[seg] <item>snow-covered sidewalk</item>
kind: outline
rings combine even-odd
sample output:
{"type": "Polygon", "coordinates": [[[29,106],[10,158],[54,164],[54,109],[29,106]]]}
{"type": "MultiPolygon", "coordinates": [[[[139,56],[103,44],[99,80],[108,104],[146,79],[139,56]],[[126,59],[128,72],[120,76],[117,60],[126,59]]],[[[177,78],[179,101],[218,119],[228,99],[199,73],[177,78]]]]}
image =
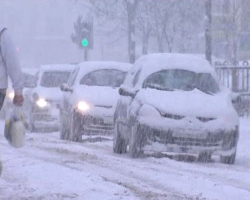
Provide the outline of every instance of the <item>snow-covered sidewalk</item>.
{"type": "MultiPolygon", "coordinates": [[[[153,199],[157,200],[166,199],[204,199],[233,200],[237,199],[246,200],[250,200],[250,119],[241,119],[240,136],[236,161],[235,165],[226,165],[219,162],[218,158],[214,158],[214,162],[205,163],[177,161],[166,158],[148,158],[132,159],[127,154],[123,155],[117,155],[112,153],[112,142],[111,138],[100,141],[86,141],[80,144],[72,142],[59,140],[59,133],[28,133],[25,147],[21,149],[15,149],[9,146],[1,133],[0,138],[0,147],[1,157],[3,164],[3,172],[0,181],[0,200],[22,200],[30,199],[34,200],[41,199],[48,200],[65,199],[75,199],[79,200],[90,199],[118,199],[153,199]]],[[[1,122],[0,127],[3,131],[3,122],[1,122]]]]}

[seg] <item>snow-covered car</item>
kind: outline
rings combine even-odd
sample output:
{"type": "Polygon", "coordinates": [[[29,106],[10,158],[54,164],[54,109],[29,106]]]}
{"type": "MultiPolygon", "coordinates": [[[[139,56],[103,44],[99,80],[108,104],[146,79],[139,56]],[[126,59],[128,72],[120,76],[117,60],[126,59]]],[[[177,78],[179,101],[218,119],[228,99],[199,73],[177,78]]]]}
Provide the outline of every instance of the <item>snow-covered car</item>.
{"type": "Polygon", "coordinates": [[[75,141],[82,141],[82,135],[111,133],[113,129],[113,116],[115,107],[119,96],[118,89],[123,82],[128,71],[132,65],[127,63],[114,62],[108,61],[89,61],[78,64],[77,68],[72,73],[67,84],[62,85],[61,90],[64,91],[64,95],[62,105],[60,111],[61,124],[60,133],[60,139],[67,139],[75,141]]]}
{"type": "Polygon", "coordinates": [[[114,153],[125,153],[128,145],[129,154],[133,157],[137,157],[143,154],[191,154],[196,155],[200,158],[209,158],[213,155],[220,155],[221,162],[232,164],[235,160],[237,144],[239,136],[239,118],[232,104],[232,100],[230,91],[219,84],[214,70],[207,61],[194,55],[172,54],[153,54],[140,57],[135,63],[133,67],[128,73],[123,85],[119,89],[120,96],[117,105],[114,117],[115,125],[113,148],[114,153]]]}
{"type": "Polygon", "coordinates": [[[67,82],[69,77],[75,66],[70,64],[55,64],[51,65],[45,65],[40,67],[38,75],[37,86],[31,91],[31,95],[29,97],[29,104],[28,102],[29,107],[28,122],[30,130],[34,131],[38,129],[45,129],[58,130],[60,121],[59,120],[59,108],[60,102],[62,98],[62,92],[60,91],[60,87],[62,84],[67,82]]]}

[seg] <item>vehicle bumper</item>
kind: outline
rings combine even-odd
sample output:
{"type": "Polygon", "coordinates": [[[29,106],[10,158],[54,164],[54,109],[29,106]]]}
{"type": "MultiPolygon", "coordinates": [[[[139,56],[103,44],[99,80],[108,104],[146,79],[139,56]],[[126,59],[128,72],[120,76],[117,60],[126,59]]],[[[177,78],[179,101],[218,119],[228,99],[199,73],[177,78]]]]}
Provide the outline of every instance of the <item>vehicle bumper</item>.
{"type": "Polygon", "coordinates": [[[113,121],[113,115],[100,115],[96,114],[94,115],[90,113],[86,114],[80,113],[78,112],[77,114],[78,120],[80,123],[83,130],[81,131],[85,133],[86,135],[91,134],[97,134],[99,133],[104,134],[108,134],[113,133],[114,126],[113,121]]]}
{"type": "Polygon", "coordinates": [[[29,116],[32,117],[33,126],[38,129],[55,129],[59,130],[60,121],[59,118],[59,110],[55,109],[53,111],[49,112],[38,111],[31,114],[33,115],[29,116]]]}
{"type": "Polygon", "coordinates": [[[139,134],[143,134],[142,139],[143,137],[143,146],[142,150],[143,150],[145,154],[152,154],[157,152],[162,153],[167,153],[188,154],[192,155],[204,153],[208,153],[216,155],[229,156],[236,152],[236,148],[238,139],[238,126],[235,130],[229,131],[208,132],[202,131],[198,135],[192,134],[193,135],[185,134],[176,134],[178,131],[174,129],[164,130],[160,130],[154,127],[150,127],[146,125],[140,125],[141,130],[139,134]]]}

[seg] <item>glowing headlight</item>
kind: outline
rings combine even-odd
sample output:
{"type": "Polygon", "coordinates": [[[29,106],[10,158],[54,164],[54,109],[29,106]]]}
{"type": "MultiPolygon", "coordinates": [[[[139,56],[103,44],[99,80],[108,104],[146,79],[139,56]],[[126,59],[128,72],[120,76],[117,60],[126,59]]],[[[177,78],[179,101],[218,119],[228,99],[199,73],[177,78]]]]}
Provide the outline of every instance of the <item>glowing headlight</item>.
{"type": "Polygon", "coordinates": [[[9,92],[7,96],[8,96],[9,99],[13,99],[14,97],[14,91],[10,92],[9,92]]]}
{"type": "Polygon", "coordinates": [[[43,108],[44,107],[48,105],[46,104],[48,104],[46,100],[42,99],[40,99],[36,101],[36,103],[39,107],[43,108]]]}
{"type": "Polygon", "coordinates": [[[79,102],[78,103],[77,108],[80,110],[85,112],[90,109],[90,107],[86,102],[82,101],[81,101],[79,102]]]}

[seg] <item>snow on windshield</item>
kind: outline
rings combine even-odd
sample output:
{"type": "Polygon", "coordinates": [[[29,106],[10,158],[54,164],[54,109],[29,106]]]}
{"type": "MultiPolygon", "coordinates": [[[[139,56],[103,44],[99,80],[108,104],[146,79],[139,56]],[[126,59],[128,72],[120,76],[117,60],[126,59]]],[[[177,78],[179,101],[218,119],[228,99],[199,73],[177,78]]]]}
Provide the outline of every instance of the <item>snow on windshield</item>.
{"type": "Polygon", "coordinates": [[[195,89],[196,88],[206,93],[215,93],[219,91],[219,88],[217,84],[211,75],[212,74],[206,73],[197,73],[185,70],[173,69],[171,70],[163,70],[159,72],[157,72],[151,75],[145,80],[143,84],[143,88],[147,88],[147,87],[156,89],[161,90],[171,91],[176,90],[190,91],[195,89]]]}
{"type": "Polygon", "coordinates": [[[125,78],[126,74],[125,72],[119,70],[115,70],[108,69],[104,70],[98,70],[90,73],[84,76],[80,82],[81,85],[96,86],[104,86],[115,87],[119,87],[123,82],[125,78]]]}

